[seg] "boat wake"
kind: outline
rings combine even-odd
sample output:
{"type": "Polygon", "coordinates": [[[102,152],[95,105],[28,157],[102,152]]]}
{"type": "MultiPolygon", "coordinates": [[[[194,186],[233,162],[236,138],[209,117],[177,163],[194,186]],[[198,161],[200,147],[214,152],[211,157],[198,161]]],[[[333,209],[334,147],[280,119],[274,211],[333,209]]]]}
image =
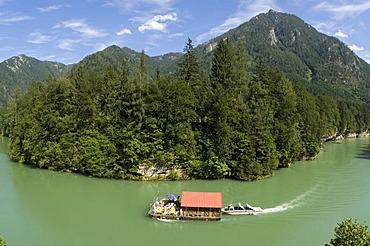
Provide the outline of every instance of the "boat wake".
{"type": "Polygon", "coordinates": [[[318,187],[315,187],[298,196],[290,201],[289,202],[278,205],[275,207],[263,209],[263,211],[259,214],[263,214],[272,213],[281,212],[300,206],[304,204],[304,199],[312,193],[318,187]]]}

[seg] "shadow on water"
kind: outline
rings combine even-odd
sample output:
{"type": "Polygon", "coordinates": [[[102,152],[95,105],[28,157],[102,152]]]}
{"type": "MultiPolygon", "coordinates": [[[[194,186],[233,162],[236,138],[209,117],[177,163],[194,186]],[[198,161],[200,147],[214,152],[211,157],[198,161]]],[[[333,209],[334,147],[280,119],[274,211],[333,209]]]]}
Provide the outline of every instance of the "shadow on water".
{"type": "Polygon", "coordinates": [[[356,158],[365,159],[370,159],[370,144],[361,148],[359,153],[356,156],[356,158]]]}

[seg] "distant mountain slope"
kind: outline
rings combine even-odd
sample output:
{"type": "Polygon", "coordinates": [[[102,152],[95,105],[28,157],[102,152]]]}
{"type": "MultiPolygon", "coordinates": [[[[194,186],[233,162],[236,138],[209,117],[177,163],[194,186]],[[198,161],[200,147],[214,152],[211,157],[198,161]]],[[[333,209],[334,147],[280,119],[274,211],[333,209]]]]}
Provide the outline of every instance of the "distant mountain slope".
{"type": "MultiPolygon", "coordinates": [[[[210,71],[212,55],[218,42],[222,39],[229,38],[233,43],[242,42],[246,50],[246,54],[254,62],[261,59],[268,67],[282,71],[290,80],[302,82],[314,94],[325,94],[348,101],[362,101],[370,103],[370,65],[360,58],[343,43],[336,38],[328,36],[319,32],[314,28],[296,16],[271,10],[267,13],[260,14],[249,21],[229,31],[224,34],[196,47],[195,50],[201,66],[208,72],[210,71]]],[[[54,76],[70,75],[73,71],[77,64],[67,66],[60,63],[43,61],[21,55],[0,63],[0,101],[4,102],[16,85],[24,88],[33,80],[45,80],[50,73],[54,76]]],[[[86,57],[78,63],[87,70],[98,74],[103,72],[109,63],[116,69],[119,69],[123,61],[127,61],[133,73],[137,70],[141,53],[125,47],[121,48],[114,45],[86,57]]],[[[146,56],[149,75],[152,79],[158,66],[163,75],[175,73],[177,65],[182,57],[182,53],[171,53],[153,57],[146,56]]]]}
{"type": "Polygon", "coordinates": [[[197,47],[199,53],[206,53],[212,50],[220,39],[228,38],[234,42],[242,42],[247,50],[247,54],[255,60],[260,59],[269,67],[282,71],[292,80],[301,82],[315,94],[320,94],[322,93],[349,100],[362,100],[370,103],[370,65],[360,58],[343,43],[336,38],[328,36],[319,32],[314,28],[296,16],[270,10],[268,13],[260,14],[249,21],[204,44],[197,47]]]}
{"type": "MultiPolygon", "coordinates": [[[[86,57],[77,64],[83,67],[88,71],[93,71],[98,74],[105,71],[103,70],[109,65],[118,70],[122,64],[123,60],[127,62],[130,68],[132,73],[135,73],[138,68],[139,63],[140,59],[141,53],[133,50],[126,47],[121,48],[115,45],[112,45],[103,50],[90,55],[86,57]]],[[[168,74],[175,70],[176,67],[179,60],[182,55],[181,53],[169,53],[164,55],[152,57],[146,56],[148,70],[150,77],[154,76],[156,68],[159,67],[162,72],[168,74]]],[[[71,70],[72,74],[74,69],[71,70]]]]}
{"type": "Polygon", "coordinates": [[[55,62],[45,61],[41,61],[34,58],[23,55],[18,55],[0,63],[0,103],[6,102],[14,89],[17,86],[21,88],[21,90],[25,89],[33,80],[46,80],[49,75],[56,76],[60,76],[66,68],[67,66],[61,63],[55,62]]]}

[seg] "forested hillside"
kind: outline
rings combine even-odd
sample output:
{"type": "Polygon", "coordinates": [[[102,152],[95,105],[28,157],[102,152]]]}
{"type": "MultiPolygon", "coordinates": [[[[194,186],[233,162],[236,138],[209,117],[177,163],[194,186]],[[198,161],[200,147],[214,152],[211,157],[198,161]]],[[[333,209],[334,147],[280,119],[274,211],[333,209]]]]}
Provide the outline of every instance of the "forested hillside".
{"type": "Polygon", "coordinates": [[[7,115],[3,130],[10,136],[10,157],[16,161],[54,170],[72,171],[98,177],[133,179],[144,179],[141,169],[150,168],[165,170],[164,177],[169,179],[190,178],[215,179],[229,177],[244,180],[254,180],[272,176],[277,167],[286,167],[295,160],[315,157],[324,139],[338,132],[363,132],[369,128],[370,110],[365,104],[335,99],[327,95],[314,96],[301,83],[293,82],[279,71],[269,69],[263,62],[251,63],[245,55],[244,45],[240,42],[236,45],[227,39],[220,40],[215,48],[209,74],[203,70],[190,39],[186,43],[184,54],[172,75],[163,75],[158,68],[152,78],[148,74],[147,56],[142,52],[135,67],[130,67],[126,57],[122,58],[120,66],[109,66],[109,57],[102,57],[108,64],[98,72],[93,73],[85,66],[79,65],[68,78],[49,78],[48,83],[34,82],[24,96],[16,94],[5,109],[7,115]]]}
{"type": "MultiPolygon", "coordinates": [[[[213,55],[215,48],[220,40],[228,39],[235,45],[241,43],[249,60],[250,65],[260,60],[269,68],[280,71],[292,81],[301,83],[311,92],[316,95],[329,95],[337,99],[352,102],[370,102],[370,65],[354,54],[346,45],[336,38],[328,36],[319,32],[314,28],[296,16],[271,10],[267,13],[260,14],[249,21],[229,31],[224,34],[194,48],[195,53],[199,61],[200,67],[205,74],[210,75],[213,55]]],[[[131,69],[135,69],[138,65],[140,58],[140,53],[125,47],[111,46],[104,50],[91,55],[83,59],[78,65],[84,67],[88,72],[95,73],[101,71],[101,66],[112,65],[116,70],[121,64],[121,60],[125,59],[131,69]]],[[[149,77],[153,79],[158,68],[164,76],[173,74],[182,55],[181,53],[170,53],[162,56],[150,57],[146,55],[149,77]]]]}
{"type": "MultiPolygon", "coordinates": [[[[131,71],[135,71],[140,63],[140,58],[142,54],[136,51],[130,49],[126,47],[121,48],[115,45],[112,45],[102,51],[93,54],[86,57],[80,62],[73,67],[70,72],[66,73],[69,75],[73,74],[71,73],[80,66],[85,68],[86,72],[95,73],[101,73],[105,70],[100,68],[103,66],[111,65],[115,69],[119,69],[122,64],[122,61],[125,60],[128,66],[131,71]]],[[[182,53],[169,53],[164,55],[158,56],[150,57],[144,54],[147,64],[146,63],[149,77],[152,78],[154,77],[157,69],[160,69],[162,74],[171,74],[176,68],[178,62],[183,55],[182,53]]]]}
{"type": "MultiPolygon", "coordinates": [[[[213,53],[219,41],[228,38],[234,45],[241,43],[249,59],[250,65],[260,60],[268,67],[280,71],[292,81],[302,83],[308,90],[316,95],[329,95],[339,100],[345,100],[351,102],[370,102],[370,65],[354,54],[347,46],[337,39],[318,32],[311,26],[296,16],[271,10],[267,13],[260,14],[249,21],[203,44],[198,45],[194,50],[203,72],[209,77],[211,70],[213,53]]],[[[122,60],[125,60],[132,71],[138,67],[141,53],[125,47],[121,48],[114,45],[102,51],[87,56],[78,63],[67,66],[57,62],[40,61],[23,55],[17,56],[0,63],[0,83],[2,92],[0,96],[0,103],[6,102],[9,98],[15,87],[19,87],[23,92],[33,80],[46,81],[50,73],[53,77],[62,76],[70,76],[78,66],[83,66],[87,73],[101,73],[108,64],[117,70],[121,66],[122,60]]],[[[149,78],[154,79],[157,69],[164,75],[173,75],[177,65],[183,54],[179,53],[171,53],[153,57],[146,56],[149,78]]]]}
{"type": "MultiPolygon", "coordinates": [[[[271,10],[267,13],[260,14],[249,21],[204,44],[200,45],[196,50],[197,54],[203,54],[212,51],[215,46],[221,40],[227,38],[235,44],[240,41],[245,48],[248,56],[255,60],[261,60],[269,67],[281,71],[291,80],[303,83],[310,91],[316,95],[324,94],[340,99],[355,102],[364,101],[370,103],[370,65],[360,58],[343,43],[336,38],[328,36],[319,32],[313,27],[294,15],[274,11],[271,10]]],[[[210,65],[210,55],[203,61],[210,65]]]]}
{"type": "Polygon", "coordinates": [[[19,55],[0,63],[0,105],[6,103],[12,95],[13,91],[17,86],[22,92],[27,88],[31,81],[36,80],[44,80],[50,75],[57,77],[61,76],[63,72],[67,66],[61,63],[56,62],[44,61],[40,61],[34,58],[23,55],[19,55]]]}

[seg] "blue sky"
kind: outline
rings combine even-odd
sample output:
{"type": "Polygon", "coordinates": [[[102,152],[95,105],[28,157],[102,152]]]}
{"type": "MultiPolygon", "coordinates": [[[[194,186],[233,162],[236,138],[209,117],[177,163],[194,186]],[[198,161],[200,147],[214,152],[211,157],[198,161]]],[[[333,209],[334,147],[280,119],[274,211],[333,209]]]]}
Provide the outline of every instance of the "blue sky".
{"type": "Polygon", "coordinates": [[[195,45],[205,42],[249,20],[254,16],[271,9],[296,15],[321,32],[338,38],[346,44],[357,54],[370,64],[370,0],[293,0],[289,1],[281,0],[148,0],[65,0],[58,1],[38,0],[0,0],[0,62],[18,54],[25,54],[41,60],[58,61],[67,64],[78,62],[86,56],[114,44],[121,47],[126,46],[137,51],[143,50],[150,56],[159,55],[171,52],[181,52],[188,37],[192,39],[195,45]]]}

